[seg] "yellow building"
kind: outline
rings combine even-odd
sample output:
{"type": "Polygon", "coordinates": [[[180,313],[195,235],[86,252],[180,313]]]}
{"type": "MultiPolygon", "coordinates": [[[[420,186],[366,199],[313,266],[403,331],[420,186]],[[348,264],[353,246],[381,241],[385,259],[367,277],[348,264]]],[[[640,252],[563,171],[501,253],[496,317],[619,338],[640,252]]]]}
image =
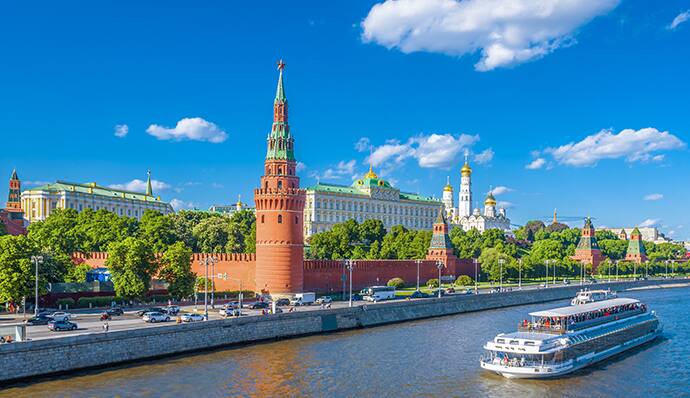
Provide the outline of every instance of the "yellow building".
{"type": "Polygon", "coordinates": [[[32,222],[44,220],[56,209],[74,209],[80,212],[87,208],[98,210],[104,209],[121,216],[133,217],[139,220],[146,210],[154,210],[166,214],[174,212],[170,204],[162,201],[159,196],[153,196],[149,174],[146,193],[139,193],[99,186],[95,183],[80,184],[62,181],[25,190],[21,194],[21,201],[25,220],[32,222]]]}

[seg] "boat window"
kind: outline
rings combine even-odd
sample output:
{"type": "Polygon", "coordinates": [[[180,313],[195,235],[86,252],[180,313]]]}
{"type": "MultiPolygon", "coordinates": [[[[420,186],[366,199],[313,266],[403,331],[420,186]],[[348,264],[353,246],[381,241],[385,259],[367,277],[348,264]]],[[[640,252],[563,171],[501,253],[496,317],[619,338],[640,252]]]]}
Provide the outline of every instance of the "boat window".
{"type": "Polygon", "coordinates": [[[499,343],[505,343],[505,340],[503,339],[497,339],[496,342],[499,343]]]}
{"type": "Polygon", "coordinates": [[[535,345],[533,341],[525,341],[524,344],[526,346],[533,346],[535,345]]]}
{"type": "Polygon", "coordinates": [[[510,343],[512,345],[519,345],[519,341],[517,340],[511,340],[510,343]]]}

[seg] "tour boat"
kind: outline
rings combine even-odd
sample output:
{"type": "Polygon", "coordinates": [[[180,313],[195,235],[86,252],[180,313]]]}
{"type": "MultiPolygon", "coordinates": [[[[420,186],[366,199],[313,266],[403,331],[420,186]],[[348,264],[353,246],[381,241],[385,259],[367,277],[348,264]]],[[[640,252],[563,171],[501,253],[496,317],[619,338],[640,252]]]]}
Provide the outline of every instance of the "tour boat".
{"type": "Polygon", "coordinates": [[[646,305],[635,299],[627,298],[616,298],[579,305],[563,307],[530,313],[531,320],[525,320],[519,324],[517,332],[497,335],[493,340],[486,343],[484,348],[488,352],[479,360],[483,369],[495,372],[508,378],[544,378],[564,375],[632,348],[651,341],[661,334],[662,328],[655,312],[648,310],[646,305]]]}
{"type": "Polygon", "coordinates": [[[610,289],[606,290],[600,289],[602,290],[581,290],[571,301],[571,305],[577,305],[616,298],[617,296],[616,292],[611,291],[610,289]]]}

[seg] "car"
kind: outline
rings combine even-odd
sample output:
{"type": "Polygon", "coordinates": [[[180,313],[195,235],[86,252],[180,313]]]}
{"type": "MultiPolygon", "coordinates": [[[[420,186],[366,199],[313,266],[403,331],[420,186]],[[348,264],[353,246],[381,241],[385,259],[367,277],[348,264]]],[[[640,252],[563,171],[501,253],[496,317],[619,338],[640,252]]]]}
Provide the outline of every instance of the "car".
{"type": "Polygon", "coordinates": [[[63,320],[59,320],[49,321],[48,326],[49,330],[54,331],[68,331],[75,330],[78,328],[77,324],[68,320],[64,319],[63,320]]]}
{"type": "Polygon", "coordinates": [[[290,304],[290,300],[287,298],[281,298],[276,301],[276,306],[289,306],[290,304]]]}
{"type": "Polygon", "coordinates": [[[181,320],[184,322],[190,322],[203,321],[205,320],[205,316],[200,314],[192,313],[186,313],[181,316],[181,320]]]}
{"type": "Polygon", "coordinates": [[[124,314],[124,310],[120,307],[113,307],[105,310],[105,314],[106,313],[111,316],[121,316],[124,314]]]}
{"type": "Polygon", "coordinates": [[[421,291],[417,290],[416,290],[409,296],[411,299],[422,298],[426,298],[430,297],[430,295],[421,291]]]}
{"type": "Polygon", "coordinates": [[[177,315],[180,311],[180,307],[176,305],[170,305],[164,308],[165,312],[171,315],[177,315]]]}
{"type": "Polygon", "coordinates": [[[33,317],[27,320],[27,325],[46,325],[53,320],[51,317],[39,314],[39,316],[33,317]]]}
{"type": "Polygon", "coordinates": [[[269,307],[269,304],[265,302],[256,302],[249,305],[249,308],[254,309],[264,309],[269,307]]]}
{"type": "Polygon", "coordinates": [[[220,316],[225,318],[226,317],[235,316],[233,317],[241,316],[241,311],[237,308],[232,308],[228,307],[228,308],[221,309],[219,312],[220,316]]]}
{"type": "Polygon", "coordinates": [[[58,311],[60,312],[55,312],[50,315],[51,318],[56,321],[64,321],[62,320],[69,321],[73,315],[67,312],[58,311]]]}
{"type": "Polygon", "coordinates": [[[151,312],[165,313],[166,312],[163,308],[157,307],[150,307],[137,311],[136,314],[137,316],[141,317],[145,315],[146,313],[151,312]]]}
{"type": "Polygon", "coordinates": [[[324,296],[317,299],[316,299],[315,303],[318,304],[327,304],[332,302],[332,298],[329,296],[324,296]]]}
{"type": "Polygon", "coordinates": [[[445,290],[445,293],[449,294],[453,294],[457,291],[452,287],[450,287],[445,290]]]}
{"type": "Polygon", "coordinates": [[[235,309],[240,308],[240,303],[237,301],[233,301],[235,302],[230,302],[223,305],[222,308],[225,309],[235,309]]]}
{"type": "Polygon", "coordinates": [[[148,312],[143,315],[142,319],[143,321],[148,323],[165,322],[169,321],[170,319],[169,315],[161,312],[148,312]]]}
{"type": "Polygon", "coordinates": [[[275,309],[276,310],[271,313],[276,314],[277,314],[285,312],[280,308],[276,307],[275,309]]]}

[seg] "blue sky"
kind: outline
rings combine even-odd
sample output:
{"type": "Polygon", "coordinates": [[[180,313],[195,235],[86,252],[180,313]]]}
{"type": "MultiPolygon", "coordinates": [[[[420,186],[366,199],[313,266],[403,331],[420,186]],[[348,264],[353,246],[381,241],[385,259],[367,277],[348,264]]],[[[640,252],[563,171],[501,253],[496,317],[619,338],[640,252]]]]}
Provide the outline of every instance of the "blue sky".
{"type": "Polygon", "coordinates": [[[471,151],[475,196],[479,199],[493,186],[515,224],[550,215],[555,207],[563,216],[595,216],[595,224],[608,226],[655,225],[679,239],[690,239],[688,161],[690,84],[690,3],[684,1],[583,0],[574,8],[562,0],[550,0],[550,9],[536,9],[530,1],[383,0],[350,2],[303,1],[227,2],[152,2],[132,1],[4,2],[0,9],[0,127],[4,144],[0,165],[7,178],[15,166],[25,186],[60,179],[136,188],[151,168],[159,195],[181,207],[199,207],[250,199],[261,173],[277,75],[275,63],[281,57],[286,61],[285,83],[304,187],[318,180],[347,184],[368,168],[370,146],[375,169],[403,190],[439,196],[448,175],[457,188],[464,150],[471,151]]]}

